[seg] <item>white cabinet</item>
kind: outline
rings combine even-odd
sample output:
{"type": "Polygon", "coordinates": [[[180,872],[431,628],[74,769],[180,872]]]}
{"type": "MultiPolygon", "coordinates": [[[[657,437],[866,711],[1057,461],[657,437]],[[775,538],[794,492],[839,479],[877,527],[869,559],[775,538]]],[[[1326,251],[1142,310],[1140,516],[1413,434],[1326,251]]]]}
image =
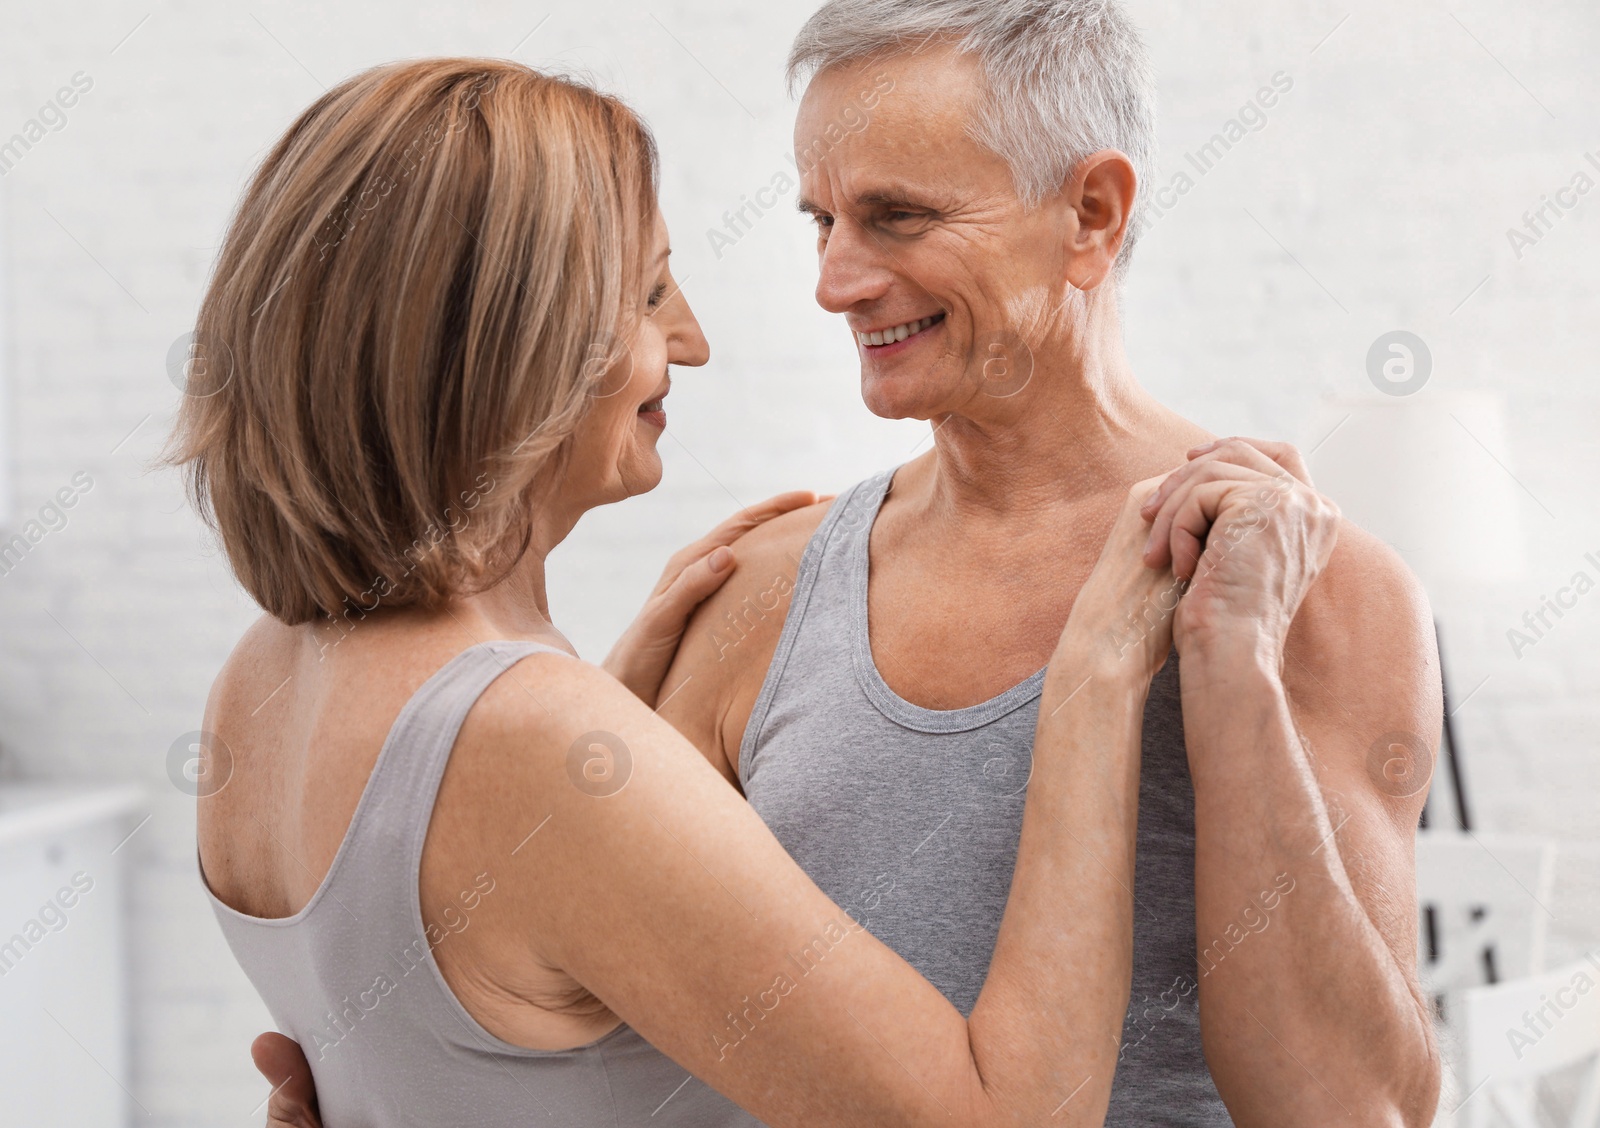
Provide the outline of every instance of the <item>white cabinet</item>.
{"type": "Polygon", "coordinates": [[[140,793],[131,788],[91,790],[58,785],[10,784],[0,786],[0,1120],[15,1125],[72,1125],[76,1128],[121,1128],[130,1121],[125,935],[124,838],[135,825],[140,793]]]}

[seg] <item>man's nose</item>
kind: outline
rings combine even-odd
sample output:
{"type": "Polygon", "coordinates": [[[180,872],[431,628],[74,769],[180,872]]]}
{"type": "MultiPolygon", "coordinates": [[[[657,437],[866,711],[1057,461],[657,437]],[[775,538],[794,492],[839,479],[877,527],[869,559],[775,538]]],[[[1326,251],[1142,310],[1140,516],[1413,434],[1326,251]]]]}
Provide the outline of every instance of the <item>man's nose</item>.
{"type": "Polygon", "coordinates": [[[821,307],[833,313],[843,313],[862,302],[882,298],[892,284],[893,275],[889,268],[886,252],[862,226],[841,218],[837,219],[822,250],[816,300],[821,307]]]}

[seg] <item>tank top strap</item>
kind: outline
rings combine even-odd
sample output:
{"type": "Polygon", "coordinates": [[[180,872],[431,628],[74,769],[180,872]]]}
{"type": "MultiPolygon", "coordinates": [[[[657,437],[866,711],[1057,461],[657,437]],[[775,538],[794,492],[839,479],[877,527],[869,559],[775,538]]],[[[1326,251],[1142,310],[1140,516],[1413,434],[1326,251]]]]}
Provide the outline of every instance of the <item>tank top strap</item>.
{"type": "Polygon", "coordinates": [[[484,691],[519,660],[535,653],[563,651],[538,643],[498,639],[473,646],[454,656],[421,685],[400,710],[388,733],[328,875],[304,910],[290,918],[249,918],[210,898],[226,939],[281,1029],[302,1044],[315,1076],[325,1124],[447,1124],[467,1121],[482,1128],[509,1128],[558,1123],[575,1128],[759,1128],[755,1119],[667,1057],[625,1023],[585,1045],[557,1050],[530,1049],[502,1040],[476,1020],[445,979],[433,950],[467,925],[479,896],[494,886],[463,889],[459,911],[424,921],[418,883],[422,853],[439,786],[463,723],[484,691]]]}
{"type": "Polygon", "coordinates": [[[357,903],[391,912],[401,908],[406,924],[413,918],[407,908],[419,898],[418,884],[423,848],[440,784],[457,737],[467,715],[489,686],[523,657],[546,652],[571,656],[546,644],[521,640],[493,640],[473,645],[455,656],[425,681],[400,710],[379,753],[339,851],[318,894],[334,895],[347,913],[357,903]]]}
{"type": "Polygon", "coordinates": [[[824,523],[813,537],[813,545],[820,541],[819,556],[824,552],[844,557],[853,567],[857,558],[865,560],[870,531],[899,467],[895,467],[860,482],[837,499],[824,523]]]}
{"type": "Polygon", "coordinates": [[[791,601],[774,655],[745,729],[735,767],[742,788],[748,788],[751,760],[780,683],[806,619],[806,610],[819,583],[824,564],[849,568],[856,553],[866,556],[866,542],[878,510],[898,467],[879,473],[844,490],[835,499],[824,518],[808,541],[799,562],[791,601]]]}

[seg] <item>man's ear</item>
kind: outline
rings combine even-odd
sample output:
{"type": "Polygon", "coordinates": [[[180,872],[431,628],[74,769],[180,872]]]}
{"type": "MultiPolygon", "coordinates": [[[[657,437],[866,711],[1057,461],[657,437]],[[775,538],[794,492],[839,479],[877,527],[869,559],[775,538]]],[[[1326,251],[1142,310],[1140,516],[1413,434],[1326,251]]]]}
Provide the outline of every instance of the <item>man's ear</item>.
{"type": "Polygon", "coordinates": [[[1068,279],[1078,290],[1093,290],[1111,276],[1127,233],[1137,191],[1137,176],[1129,158],[1119,151],[1108,149],[1092,154],[1078,165],[1064,188],[1064,195],[1076,218],[1067,249],[1068,279]]]}

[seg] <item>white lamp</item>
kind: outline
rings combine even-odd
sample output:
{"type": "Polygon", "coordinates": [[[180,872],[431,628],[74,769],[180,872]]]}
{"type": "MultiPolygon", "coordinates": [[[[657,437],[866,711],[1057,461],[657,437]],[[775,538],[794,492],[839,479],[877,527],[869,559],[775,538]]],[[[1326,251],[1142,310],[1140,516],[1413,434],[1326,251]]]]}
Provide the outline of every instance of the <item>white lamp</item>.
{"type": "MultiPolygon", "coordinates": [[[[1461,584],[1514,580],[1525,572],[1525,550],[1519,506],[1535,502],[1516,478],[1506,453],[1503,403],[1495,393],[1475,391],[1431,392],[1406,395],[1327,400],[1320,411],[1308,463],[1317,488],[1338,503],[1348,518],[1392,545],[1430,592],[1445,592],[1461,584]]],[[[1446,686],[1444,752],[1460,828],[1471,828],[1446,686]]]]}
{"type": "Polygon", "coordinates": [[[1518,499],[1529,499],[1514,476],[1505,452],[1503,404],[1492,392],[1423,392],[1410,396],[1328,400],[1321,411],[1317,436],[1326,435],[1309,460],[1317,488],[1337,502],[1350,519],[1391,544],[1431,591],[1465,582],[1494,582],[1518,578],[1526,568],[1518,499]]]}

